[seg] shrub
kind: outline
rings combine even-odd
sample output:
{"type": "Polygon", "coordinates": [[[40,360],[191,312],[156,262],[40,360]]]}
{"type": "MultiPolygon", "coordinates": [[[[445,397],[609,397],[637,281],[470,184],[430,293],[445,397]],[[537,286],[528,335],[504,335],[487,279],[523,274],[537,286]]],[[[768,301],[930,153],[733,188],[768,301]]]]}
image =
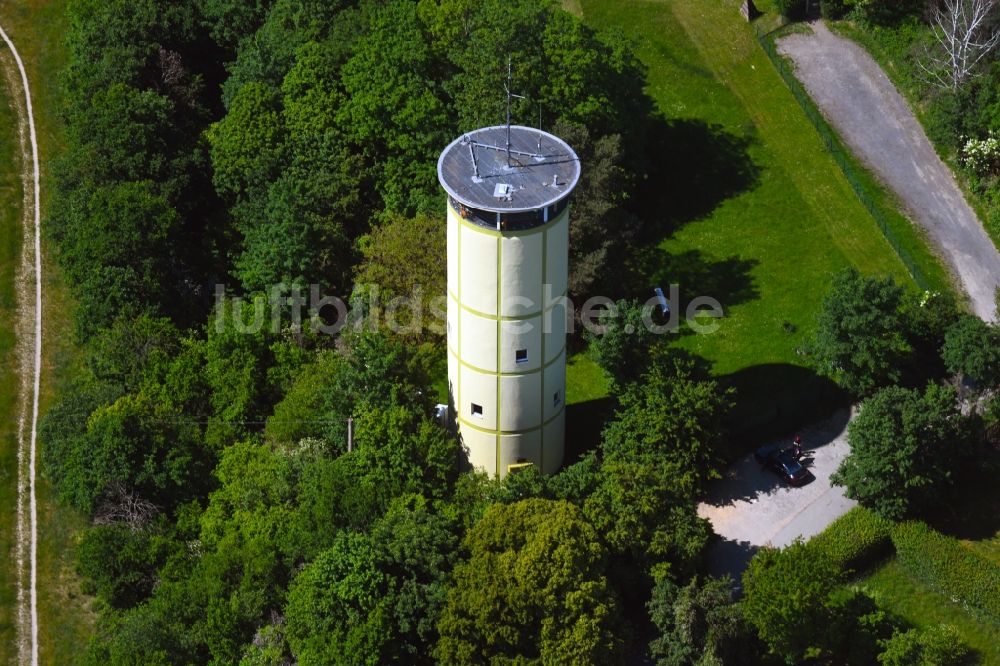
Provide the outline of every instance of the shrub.
{"type": "Polygon", "coordinates": [[[796,19],[802,17],[804,13],[805,5],[804,0],[775,0],[775,5],[779,13],[783,16],[790,19],[796,19]]]}
{"type": "Polygon", "coordinates": [[[973,315],[967,314],[961,317],[947,332],[941,354],[949,371],[961,373],[965,376],[987,386],[1000,385],[1000,330],[973,315]]]}
{"type": "Polygon", "coordinates": [[[612,306],[602,311],[597,320],[601,329],[600,333],[586,329],[584,335],[594,359],[607,374],[614,384],[620,388],[637,379],[650,364],[649,355],[657,340],[657,336],[645,322],[652,321],[653,307],[635,300],[620,299],[612,306]]]}
{"type": "Polygon", "coordinates": [[[937,146],[943,146],[949,150],[959,148],[962,140],[962,116],[965,112],[965,107],[960,96],[947,92],[938,92],[930,101],[925,112],[924,125],[928,136],[937,146]]]}
{"type": "Polygon", "coordinates": [[[821,533],[810,540],[809,545],[822,551],[845,574],[866,569],[891,553],[892,547],[891,535],[892,523],[859,506],[853,509],[832,523],[821,533]]]}
{"type": "Polygon", "coordinates": [[[908,19],[912,20],[919,15],[924,3],[920,0],[848,0],[847,4],[853,7],[855,18],[870,24],[884,26],[896,26],[908,19]]]}
{"type": "Polygon", "coordinates": [[[131,607],[149,595],[155,584],[155,568],[162,561],[164,540],[144,531],[134,531],[120,524],[95,526],[83,532],[76,551],[77,571],[84,579],[84,588],[87,593],[96,595],[113,608],[120,609],[131,607]]]}
{"type": "Polygon", "coordinates": [[[1000,140],[991,129],[985,139],[979,139],[974,137],[966,139],[961,149],[961,163],[971,170],[978,176],[982,177],[996,173],[1000,165],[1000,140]]]}
{"type": "Polygon", "coordinates": [[[846,495],[883,517],[898,520],[908,517],[920,517],[922,512],[938,506],[953,490],[957,474],[974,448],[974,421],[962,414],[954,389],[929,383],[925,392],[894,387],[883,389],[864,402],[857,417],[847,428],[851,452],[831,477],[831,482],[846,487],[846,495]]]}
{"type": "Polygon", "coordinates": [[[956,630],[951,625],[941,625],[924,629],[915,628],[904,632],[897,631],[891,638],[882,642],[883,651],[878,657],[879,663],[885,666],[956,666],[965,662],[970,650],[962,641],[956,630]]]}
{"type": "Polygon", "coordinates": [[[848,9],[845,0],[820,0],[820,10],[823,18],[833,20],[841,18],[847,13],[848,9]]]}
{"type": "Polygon", "coordinates": [[[892,538],[900,563],[915,577],[953,599],[957,599],[969,611],[995,623],[1000,616],[1000,566],[971,550],[958,541],[933,530],[922,522],[907,522],[894,527],[892,538]]]}

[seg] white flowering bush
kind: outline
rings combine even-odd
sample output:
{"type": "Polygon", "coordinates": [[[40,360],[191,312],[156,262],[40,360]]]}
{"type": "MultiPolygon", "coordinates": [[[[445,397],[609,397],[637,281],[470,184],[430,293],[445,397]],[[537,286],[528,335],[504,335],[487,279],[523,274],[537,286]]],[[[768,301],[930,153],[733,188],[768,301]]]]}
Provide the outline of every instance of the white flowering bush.
{"type": "Polygon", "coordinates": [[[1000,140],[991,129],[985,139],[970,138],[965,141],[961,151],[963,164],[977,175],[981,177],[997,173],[1000,162],[1000,140]]]}

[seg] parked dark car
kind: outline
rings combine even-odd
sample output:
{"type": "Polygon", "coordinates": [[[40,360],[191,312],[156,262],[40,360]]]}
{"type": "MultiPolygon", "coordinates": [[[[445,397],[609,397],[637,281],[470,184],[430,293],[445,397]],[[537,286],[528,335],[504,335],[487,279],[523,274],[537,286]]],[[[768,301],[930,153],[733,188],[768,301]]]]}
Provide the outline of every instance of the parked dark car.
{"type": "Polygon", "coordinates": [[[783,451],[786,445],[781,444],[771,444],[760,447],[754,451],[754,458],[758,463],[763,464],[772,457],[783,451]]]}
{"type": "Polygon", "coordinates": [[[777,444],[760,447],[754,453],[755,460],[768,468],[790,485],[797,486],[807,483],[812,477],[810,473],[796,458],[792,451],[793,447],[777,444]]]}

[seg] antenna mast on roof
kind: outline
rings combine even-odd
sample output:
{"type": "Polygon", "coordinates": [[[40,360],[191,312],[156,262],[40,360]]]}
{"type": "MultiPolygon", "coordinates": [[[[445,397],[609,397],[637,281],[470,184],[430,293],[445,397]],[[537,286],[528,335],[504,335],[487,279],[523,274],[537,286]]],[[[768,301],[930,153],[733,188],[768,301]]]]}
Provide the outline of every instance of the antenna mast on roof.
{"type": "Polygon", "coordinates": [[[511,116],[511,98],[517,98],[524,99],[525,97],[521,95],[513,94],[511,90],[512,76],[511,56],[508,56],[508,69],[507,80],[505,84],[505,90],[507,95],[506,112],[506,144],[507,166],[511,168],[511,142],[510,138],[511,116]]]}
{"type": "Polygon", "coordinates": [[[540,158],[541,154],[542,128],[542,104],[543,103],[539,102],[538,109],[539,109],[538,114],[539,119],[538,126],[538,133],[537,154],[540,158]]]}

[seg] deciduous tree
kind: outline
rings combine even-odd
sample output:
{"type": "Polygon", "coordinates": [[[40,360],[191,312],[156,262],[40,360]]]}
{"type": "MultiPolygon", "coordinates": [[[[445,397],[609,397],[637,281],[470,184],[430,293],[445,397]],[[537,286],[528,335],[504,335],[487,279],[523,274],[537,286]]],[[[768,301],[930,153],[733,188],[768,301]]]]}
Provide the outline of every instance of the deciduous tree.
{"type": "Polygon", "coordinates": [[[962,315],[954,325],[947,332],[941,354],[949,371],[959,373],[988,387],[1000,385],[1000,329],[972,315],[962,315]]]}
{"type": "Polygon", "coordinates": [[[936,43],[934,50],[925,50],[923,62],[917,61],[924,73],[932,84],[955,93],[974,73],[979,64],[1000,42],[1000,33],[992,24],[992,15],[997,5],[996,0],[944,0],[935,6],[931,17],[932,33],[936,43]]]}
{"type": "Polygon", "coordinates": [[[916,514],[938,502],[953,482],[969,452],[971,441],[971,424],[961,412],[954,389],[932,385],[923,392],[895,387],[884,388],[865,401],[856,419],[849,425],[848,436],[851,452],[831,479],[846,488],[846,494],[885,518],[898,519],[916,514]]]}
{"type": "Polygon", "coordinates": [[[393,298],[406,298],[408,303],[420,309],[421,321],[419,327],[402,315],[397,315],[397,321],[407,337],[418,340],[426,338],[439,339],[445,332],[443,323],[436,315],[443,310],[446,296],[446,263],[441,259],[447,255],[445,225],[444,220],[434,217],[421,216],[414,218],[398,218],[377,227],[362,242],[361,248],[364,259],[355,271],[355,283],[379,285],[382,304],[388,304],[393,298]]]}
{"type": "Polygon", "coordinates": [[[457,538],[447,520],[431,512],[425,500],[417,496],[409,496],[394,502],[385,516],[372,527],[370,536],[354,532],[341,532],[333,545],[298,575],[291,586],[286,610],[289,643],[300,664],[349,664],[403,662],[413,664],[431,664],[431,648],[437,639],[436,623],[445,602],[447,579],[456,558],[457,538]]]}
{"type": "Polygon", "coordinates": [[[847,269],[834,277],[831,291],[824,297],[818,319],[818,326],[814,348],[816,360],[822,371],[830,375],[850,391],[858,396],[869,394],[879,387],[899,382],[911,348],[904,334],[906,330],[900,311],[904,291],[890,278],[878,278],[862,277],[855,269],[847,269]]]}
{"type": "Polygon", "coordinates": [[[667,580],[660,581],[654,587],[651,600],[647,605],[651,619],[659,631],[659,636],[650,643],[650,652],[657,666],[684,666],[696,664],[755,664],[754,638],[751,630],[733,596],[733,582],[728,576],[719,579],[709,578],[702,581],[696,576],[687,584],[681,587],[667,580]]]}
{"type": "Polygon", "coordinates": [[[725,423],[734,393],[732,389],[722,389],[715,380],[710,380],[693,358],[664,354],[655,356],[640,380],[629,385],[622,394],[619,408],[603,432],[601,450],[606,461],[634,459],[645,454],[657,454],[673,479],[673,496],[691,500],[698,495],[709,480],[718,477],[719,447],[725,436],[725,423]]]}
{"type": "Polygon", "coordinates": [[[434,654],[440,664],[467,664],[620,663],[621,645],[618,629],[618,605],[604,575],[605,554],[594,529],[572,504],[533,498],[513,504],[492,506],[468,535],[465,544],[471,559],[456,568],[453,587],[439,625],[441,637],[434,654]]]}
{"type": "Polygon", "coordinates": [[[799,663],[814,649],[826,643],[824,634],[833,623],[835,616],[830,597],[836,586],[839,574],[834,564],[822,551],[797,540],[782,550],[766,547],[757,552],[743,576],[744,597],[741,603],[746,618],[756,629],[759,636],[770,649],[789,664],[799,663]]]}

